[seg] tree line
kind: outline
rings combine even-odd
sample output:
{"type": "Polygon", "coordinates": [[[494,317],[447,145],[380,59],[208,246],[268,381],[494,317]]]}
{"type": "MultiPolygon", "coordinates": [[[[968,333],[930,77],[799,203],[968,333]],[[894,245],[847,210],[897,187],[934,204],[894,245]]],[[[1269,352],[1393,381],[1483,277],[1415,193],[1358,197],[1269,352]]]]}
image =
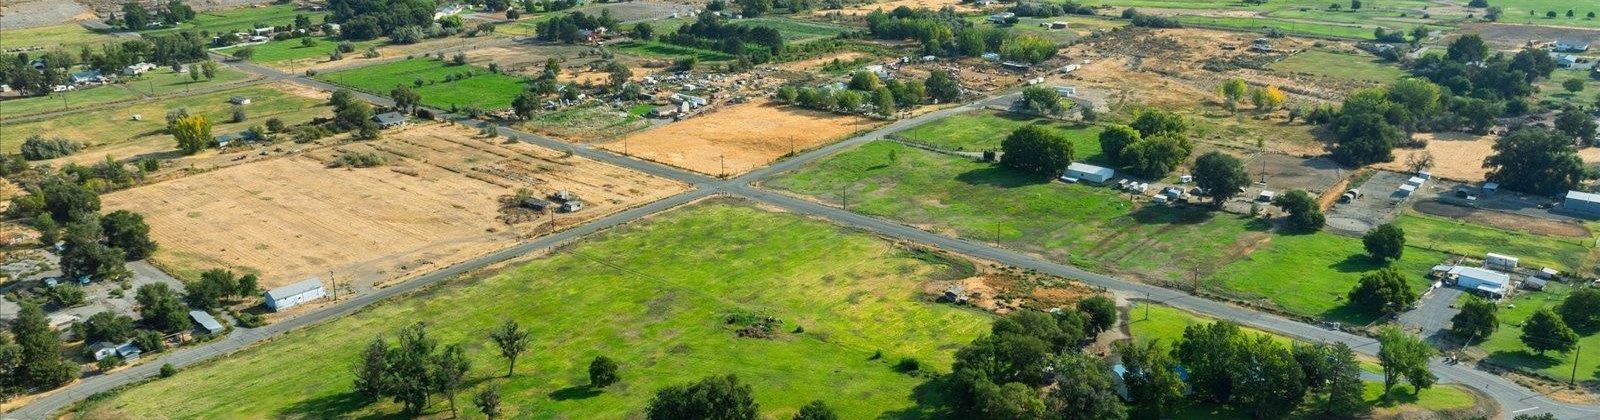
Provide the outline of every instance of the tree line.
{"type": "Polygon", "coordinates": [[[137,39],[101,45],[98,51],[86,46],[81,47],[76,55],[59,49],[36,54],[26,52],[0,55],[0,82],[33,95],[44,95],[50,93],[53,86],[68,84],[70,75],[80,66],[106,74],[119,74],[128,65],[145,62],[177,67],[187,63],[207,60],[205,47],[210,43],[194,31],[181,31],[165,35],[145,36],[137,39]]]}
{"type": "Polygon", "coordinates": [[[902,5],[891,11],[875,10],[867,15],[868,33],[880,39],[893,40],[914,39],[921,43],[924,54],[948,57],[976,57],[988,52],[996,52],[1004,59],[1036,64],[1053,57],[1058,50],[1052,41],[1032,35],[1016,35],[1000,28],[979,29],[948,7],[935,11],[925,8],[912,9],[902,5]]]}

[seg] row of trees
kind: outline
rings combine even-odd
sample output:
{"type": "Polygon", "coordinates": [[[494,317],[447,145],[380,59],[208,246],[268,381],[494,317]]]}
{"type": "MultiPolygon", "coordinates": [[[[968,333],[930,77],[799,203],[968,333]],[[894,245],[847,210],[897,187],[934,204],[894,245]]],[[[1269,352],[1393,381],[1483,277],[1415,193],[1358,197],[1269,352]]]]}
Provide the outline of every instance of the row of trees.
{"type": "Polygon", "coordinates": [[[153,12],[137,1],[124,3],[121,8],[122,14],[119,19],[114,15],[111,24],[121,26],[131,30],[144,30],[158,22],[166,26],[170,27],[182,22],[186,22],[195,19],[197,12],[191,7],[184,4],[179,0],[170,0],[161,6],[161,10],[153,12]]]}
{"type": "Polygon", "coordinates": [[[1053,57],[1057,50],[1056,45],[1047,39],[1031,35],[1016,35],[999,28],[980,29],[965,20],[951,8],[947,7],[936,12],[926,8],[913,9],[902,6],[887,12],[876,10],[867,15],[868,31],[875,38],[893,40],[914,39],[921,42],[924,54],[952,57],[976,57],[988,52],[998,52],[1004,59],[1032,63],[1038,63],[1053,57]]]}
{"type": "Polygon", "coordinates": [[[849,113],[863,112],[869,105],[872,113],[887,117],[893,115],[899,108],[919,106],[931,99],[944,103],[959,100],[961,90],[954,78],[942,71],[935,71],[925,81],[892,79],[885,84],[874,72],[862,71],[854,74],[846,90],[787,86],[779,88],[775,96],[781,101],[811,109],[849,113]]]}
{"type": "Polygon", "coordinates": [[[176,66],[184,63],[205,60],[207,41],[200,35],[191,31],[181,31],[173,34],[148,36],[119,43],[102,45],[98,52],[85,45],[75,55],[59,49],[39,54],[20,53],[0,55],[0,82],[34,95],[43,95],[51,92],[51,87],[68,83],[69,76],[80,66],[106,74],[119,74],[126,66],[140,62],[146,62],[176,66]]]}
{"type": "Polygon", "coordinates": [[[431,27],[434,23],[434,14],[438,4],[433,0],[330,0],[327,4],[327,8],[331,13],[325,20],[341,25],[340,36],[355,41],[374,39],[380,36],[388,36],[405,27],[431,27]]]}

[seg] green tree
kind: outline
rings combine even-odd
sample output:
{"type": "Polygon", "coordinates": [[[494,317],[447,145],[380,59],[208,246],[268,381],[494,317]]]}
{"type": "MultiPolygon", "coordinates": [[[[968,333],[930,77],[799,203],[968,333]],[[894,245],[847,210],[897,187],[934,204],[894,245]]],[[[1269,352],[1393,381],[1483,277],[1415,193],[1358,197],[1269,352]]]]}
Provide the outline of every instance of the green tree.
{"type": "Polygon", "coordinates": [[[1573,138],[1578,138],[1590,143],[1595,141],[1597,131],[1600,127],[1589,114],[1573,106],[1568,106],[1555,118],[1554,125],[1556,130],[1573,138]]]}
{"type": "Polygon", "coordinates": [[[518,93],[516,97],[513,99],[512,106],[513,111],[517,117],[523,120],[527,120],[532,118],[534,113],[539,107],[541,102],[540,95],[531,90],[525,90],[518,93]]]}
{"type": "Polygon", "coordinates": [[[139,311],[142,323],[153,329],[164,332],[177,332],[190,328],[190,321],[188,315],[188,308],[178,297],[176,293],[164,283],[153,283],[140,286],[136,291],[136,301],[139,305],[139,311]]]}
{"type": "Polygon", "coordinates": [[[506,376],[510,378],[514,373],[516,360],[522,353],[526,351],[530,342],[529,332],[522,329],[514,320],[508,319],[490,333],[490,337],[500,351],[500,355],[508,360],[508,370],[506,376]]]}
{"type": "Polygon", "coordinates": [[[394,402],[402,404],[404,413],[415,417],[423,411],[432,392],[438,388],[434,374],[436,341],[428,336],[425,327],[419,322],[400,331],[396,347],[388,351],[382,389],[394,402]]]}
{"type": "Polygon", "coordinates": [[[839,416],[821,400],[814,400],[801,408],[791,420],[838,420],[839,416]]]}
{"type": "Polygon", "coordinates": [[[1244,370],[1242,353],[1246,338],[1236,323],[1224,320],[1208,324],[1192,324],[1186,327],[1174,351],[1176,359],[1190,371],[1188,381],[1197,397],[1217,403],[1227,403],[1233,396],[1237,373],[1244,370]]]}
{"type": "Polygon", "coordinates": [[[737,377],[733,375],[712,376],[687,385],[672,385],[659,390],[647,405],[646,412],[646,420],[694,420],[707,419],[730,420],[755,420],[760,418],[759,407],[754,399],[750,385],[740,383],[737,377]]]}
{"type": "Polygon", "coordinates": [[[1198,157],[1194,163],[1193,176],[1197,186],[1205,191],[1206,195],[1210,196],[1215,204],[1219,206],[1224,202],[1242,192],[1244,187],[1249,185],[1250,179],[1240,160],[1232,155],[1218,151],[1212,151],[1198,157]]]}
{"type": "Polygon", "coordinates": [[[390,346],[381,336],[373,339],[364,350],[361,357],[356,363],[353,368],[356,378],[354,382],[355,392],[370,401],[376,401],[386,395],[385,380],[387,373],[390,346]]]}
{"type": "Polygon", "coordinates": [[[1127,171],[1150,178],[1160,178],[1177,168],[1188,158],[1194,147],[1191,141],[1181,134],[1164,132],[1152,135],[1142,133],[1142,139],[1124,148],[1116,161],[1127,171]]]}
{"type": "Polygon", "coordinates": [[[1059,115],[1064,109],[1060,95],[1055,89],[1043,86],[1031,86],[1023,89],[1022,96],[1024,102],[1029,110],[1033,112],[1045,115],[1059,115]]]}
{"type": "Polygon", "coordinates": [[[1243,79],[1236,78],[1230,78],[1219,84],[1218,91],[1224,98],[1224,106],[1231,111],[1236,111],[1238,105],[1242,100],[1247,91],[1248,87],[1243,79]]]}
{"type": "Polygon", "coordinates": [[[1542,355],[1545,351],[1554,350],[1563,353],[1572,349],[1576,346],[1578,337],[1576,333],[1553,312],[1545,308],[1537,311],[1526,320],[1523,325],[1523,332],[1520,337],[1521,341],[1537,354],[1542,355]]]}
{"type": "Polygon", "coordinates": [[[1348,294],[1349,304],[1368,313],[1377,313],[1387,315],[1395,314],[1405,310],[1408,306],[1418,298],[1418,294],[1411,287],[1405,276],[1393,267],[1386,267],[1375,271],[1364,273],[1348,294]]]}
{"type": "Polygon", "coordinates": [[[1421,339],[1393,326],[1386,326],[1380,332],[1378,338],[1380,344],[1379,363],[1383,370],[1384,381],[1383,396],[1386,401],[1389,397],[1392,389],[1403,378],[1414,387],[1414,394],[1430,387],[1437,379],[1429,369],[1428,361],[1434,354],[1433,348],[1421,339]]]}
{"type": "Polygon", "coordinates": [[[1120,125],[1110,125],[1097,136],[1104,155],[1110,157],[1114,160],[1121,155],[1122,151],[1130,145],[1138,142],[1142,139],[1139,132],[1131,127],[1120,125]]]}
{"type": "Polygon", "coordinates": [[[172,123],[168,129],[175,139],[180,150],[187,154],[192,155],[210,146],[213,141],[211,133],[212,126],[210,121],[203,115],[194,115],[179,118],[172,123]]]}
{"type": "Polygon", "coordinates": [[[1461,306],[1461,310],[1452,319],[1451,332],[1457,336],[1469,341],[1473,341],[1486,339],[1497,330],[1498,325],[1497,314],[1497,308],[1494,303],[1475,296],[1469,296],[1461,306]]]}
{"type": "Polygon", "coordinates": [[[1324,350],[1317,352],[1323,364],[1323,374],[1321,382],[1307,382],[1313,384],[1321,384],[1320,388],[1327,395],[1322,412],[1341,418],[1353,418],[1365,413],[1368,409],[1364,394],[1365,385],[1361,378],[1362,369],[1354,351],[1343,342],[1337,342],[1333,345],[1319,344],[1324,350]]]}
{"type": "Polygon", "coordinates": [[[122,21],[124,26],[129,29],[136,31],[145,29],[153,20],[154,16],[139,2],[133,1],[122,4],[122,21]]]}
{"type": "Polygon", "coordinates": [[[1541,128],[1525,128],[1513,132],[1496,140],[1493,148],[1496,153],[1485,160],[1484,166],[1490,169],[1487,178],[1502,185],[1506,189],[1542,195],[1554,195],[1574,188],[1584,179],[1584,165],[1572,146],[1570,138],[1557,132],[1541,128]]]}
{"type": "Polygon", "coordinates": [[[1290,190],[1273,199],[1272,204],[1286,211],[1288,215],[1285,220],[1287,229],[1299,232],[1310,232],[1321,228],[1325,222],[1325,217],[1321,211],[1318,202],[1303,190],[1290,190]]]}
{"type": "Polygon", "coordinates": [[[1180,134],[1186,131],[1189,125],[1185,119],[1172,112],[1158,109],[1148,109],[1139,114],[1129,126],[1138,131],[1142,137],[1149,137],[1161,134],[1180,134]]]}
{"type": "Polygon", "coordinates": [[[40,190],[43,196],[43,207],[56,222],[67,222],[92,217],[94,213],[100,210],[101,203],[98,194],[89,188],[70,182],[58,177],[50,177],[41,185],[40,190]]]}
{"type": "Polygon", "coordinates": [[[1592,288],[1577,288],[1568,295],[1555,310],[1566,324],[1577,329],[1590,330],[1600,328],[1600,289],[1592,288]]]}
{"type": "Polygon", "coordinates": [[[1018,35],[1004,40],[998,52],[1004,59],[1032,64],[1037,64],[1056,56],[1059,47],[1052,41],[1042,37],[1031,35],[1018,35]]]}
{"type": "Polygon", "coordinates": [[[1114,390],[1114,380],[1106,363],[1080,352],[1070,351],[1061,355],[1054,364],[1059,375],[1056,381],[1057,387],[1050,392],[1049,398],[1056,418],[1064,420],[1124,420],[1128,418],[1127,408],[1114,390]]]}
{"type": "Polygon", "coordinates": [[[441,353],[432,358],[430,374],[435,390],[445,395],[451,408],[452,418],[456,417],[457,411],[455,403],[456,396],[465,383],[466,377],[471,369],[471,365],[462,346],[458,344],[452,344],[445,347],[441,353]]]}
{"type": "Polygon", "coordinates": [[[1068,139],[1062,134],[1039,125],[1026,125],[1015,130],[1001,143],[1003,153],[1000,163],[1004,166],[1044,178],[1053,178],[1060,175],[1070,164],[1074,156],[1073,146],[1068,139]]]}
{"type": "Polygon", "coordinates": [[[1028,420],[1043,420],[1047,414],[1045,403],[1037,390],[1025,384],[1017,382],[1011,382],[998,386],[985,381],[977,388],[975,412],[983,413],[983,418],[1028,420]]]}
{"type": "Polygon", "coordinates": [[[500,416],[500,390],[498,385],[494,384],[489,384],[475,394],[473,401],[475,406],[484,414],[486,418],[493,420],[500,416]]]}
{"type": "Polygon", "coordinates": [[[618,364],[613,360],[605,356],[597,356],[591,362],[588,369],[591,388],[604,388],[616,383],[620,380],[618,364]]]}
{"type": "Polygon", "coordinates": [[[420,94],[403,85],[398,84],[391,90],[390,95],[395,104],[395,108],[406,113],[414,112],[416,108],[420,106],[421,102],[420,94]]]}
{"type": "Polygon", "coordinates": [[[1450,60],[1462,63],[1480,62],[1484,60],[1488,57],[1489,49],[1482,37],[1477,34],[1468,34],[1458,38],[1448,46],[1446,57],[1450,60]]]}
{"type": "Polygon", "coordinates": [[[1090,333],[1097,333],[1109,330],[1117,323],[1117,309],[1113,300],[1103,295],[1094,295],[1078,301],[1075,305],[1078,311],[1087,316],[1087,326],[1090,333]]]}
{"type": "Polygon", "coordinates": [[[1362,238],[1364,247],[1369,255],[1380,260],[1399,260],[1403,253],[1406,240],[1404,230],[1400,227],[1392,223],[1386,223],[1367,232],[1362,238]]]}
{"type": "Polygon", "coordinates": [[[885,86],[875,72],[863,70],[854,73],[848,85],[850,89],[871,92],[885,86]]]}
{"type": "Polygon", "coordinates": [[[1306,392],[1305,376],[1289,350],[1264,333],[1252,339],[1247,339],[1240,348],[1239,355],[1245,360],[1243,373],[1236,376],[1235,383],[1236,402],[1241,406],[1250,408],[1257,418],[1282,418],[1294,410],[1304,400],[1306,392]]]}
{"type": "Polygon", "coordinates": [[[644,40],[649,40],[654,38],[654,28],[647,23],[639,23],[634,26],[633,33],[634,38],[644,40]]]}
{"type": "Polygon", "coordinates": [[[880,87],[874,93],[874,98],[875,106],[879,114],[887,117],[893,115],[896,111],[896,100],[891,90],[886,87],[880,87]]]}
{"type": "Polygon", "coordinates": [[[157,244],[149,238],[149,228],[141,215],[125,210],[117,210],[103,216],[100,221],[106,244],[122,250],[126,259],[132,261],[142,260],[150,256],[157,248],[157,244]]]}
{"type": "Polygon", "coordinates": [[[1167,347],[1158,339],[1143,343],[1118,342],[1114,346],[1124,365],[1126,372],[1123,376],[1132,404],[1131,418],[1164,418],[1183,397],[1184,383],[1179,377],[1176,371],[1178,364],[1167,347]]]}
{"type": "Polygon", "coordinates": [[[133,319],[125,315],[119,315],[105,310],[90,316],[83,324],[83,340],[87,343],[102,342],[121,343],[131,338],[135,332],[133,319]]]}
{"type": "Polygon", "coordinates": [[[59,336],[50,326],[44,311],[39,305],[23,301],[18,316],[11,326],[11,332],[18,347],[18,355],[11,382],[42,390],[54,389],[73,380],[77,372],[77,366],[66,360],[62,355],[61,349],[62,345],[59,336]]]}
{"type": "Polygon", "coordinates": [[[924,83],[928,95],[940,103],[952,103],[958,101],[961,95],[961,88],[958,81],[942,70],[934,70],[924,83]]]}

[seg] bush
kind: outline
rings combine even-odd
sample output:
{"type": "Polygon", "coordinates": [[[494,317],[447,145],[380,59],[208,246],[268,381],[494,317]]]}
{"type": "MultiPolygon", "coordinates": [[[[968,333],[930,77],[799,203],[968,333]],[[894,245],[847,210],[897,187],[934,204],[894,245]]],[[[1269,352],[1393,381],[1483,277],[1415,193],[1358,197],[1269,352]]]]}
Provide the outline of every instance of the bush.
{"type": "Polygon", "coordinates": [[[245,110],[242,106],[234,105],[231,110],[231,123],[239,123],[243,122],[247,120],[247,114],[245,110]]]}
{"type": "Polygon", "coordinates": [[[386,162],[383,157],[374,152],[363,153],[353,152],[345,152],[330,166],[335,167],[341,167],[364,168],[379,166],[386,162]]]}
{"type": "Polygon", "coordinates": [[[895,365],[894,369],[899,372],[904,373],[913,373],[921,370],[921,364],[918,359],[910,357],[900,359],[895,365]]]}
{"type": "Polygon", "coordinates": [[[355,51],[355,44],[348,41],[343,41],[337,44],[336,51],[343,53],[351,53],[355,51]]]}
{"type": "Polygon", "coordinates": [[[175,375],[177,371],[173,365],[169,363],[164,363],[161,367],[159,373],[159,377],[163,378],[167,378],[175,375]]]}
{"type": "Polygon", "coordinates": [[[47,160],[70,155],[82,149],[83,145],[77,142],[58,137],[49,139],[45,139],[36,134],[27,138],[21,146],[20,153],[25,160],[47,160]]]}
{"type": "Polygon", "coordinates": [[[268,119],[265,123],[265,127],[268,132],[276,133],[281,132],[286,128],[285,123],[279,118],[274,117],[268,119]]]}

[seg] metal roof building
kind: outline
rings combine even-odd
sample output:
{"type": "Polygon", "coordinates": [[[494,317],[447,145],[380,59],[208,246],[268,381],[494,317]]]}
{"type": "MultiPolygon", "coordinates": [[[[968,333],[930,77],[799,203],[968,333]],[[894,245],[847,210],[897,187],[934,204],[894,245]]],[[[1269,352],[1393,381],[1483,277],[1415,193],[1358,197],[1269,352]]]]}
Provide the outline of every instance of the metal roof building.
{"type": "Polygon", "coordinates": [[[208,313],[200,310],[192,310],[188,313],[192,319],[210,334],[216,334],[225,330],[224,326],[216,319],[208,313]]]}
{"type": "Polygon", "coordinates": [[[278,288],[265,292],[264,297],[264,302],[267,307],[275,312],[285,310],[309,301],[325,297],[325,290],[320,278],[313,277],[303,281],[278,288]]]}

